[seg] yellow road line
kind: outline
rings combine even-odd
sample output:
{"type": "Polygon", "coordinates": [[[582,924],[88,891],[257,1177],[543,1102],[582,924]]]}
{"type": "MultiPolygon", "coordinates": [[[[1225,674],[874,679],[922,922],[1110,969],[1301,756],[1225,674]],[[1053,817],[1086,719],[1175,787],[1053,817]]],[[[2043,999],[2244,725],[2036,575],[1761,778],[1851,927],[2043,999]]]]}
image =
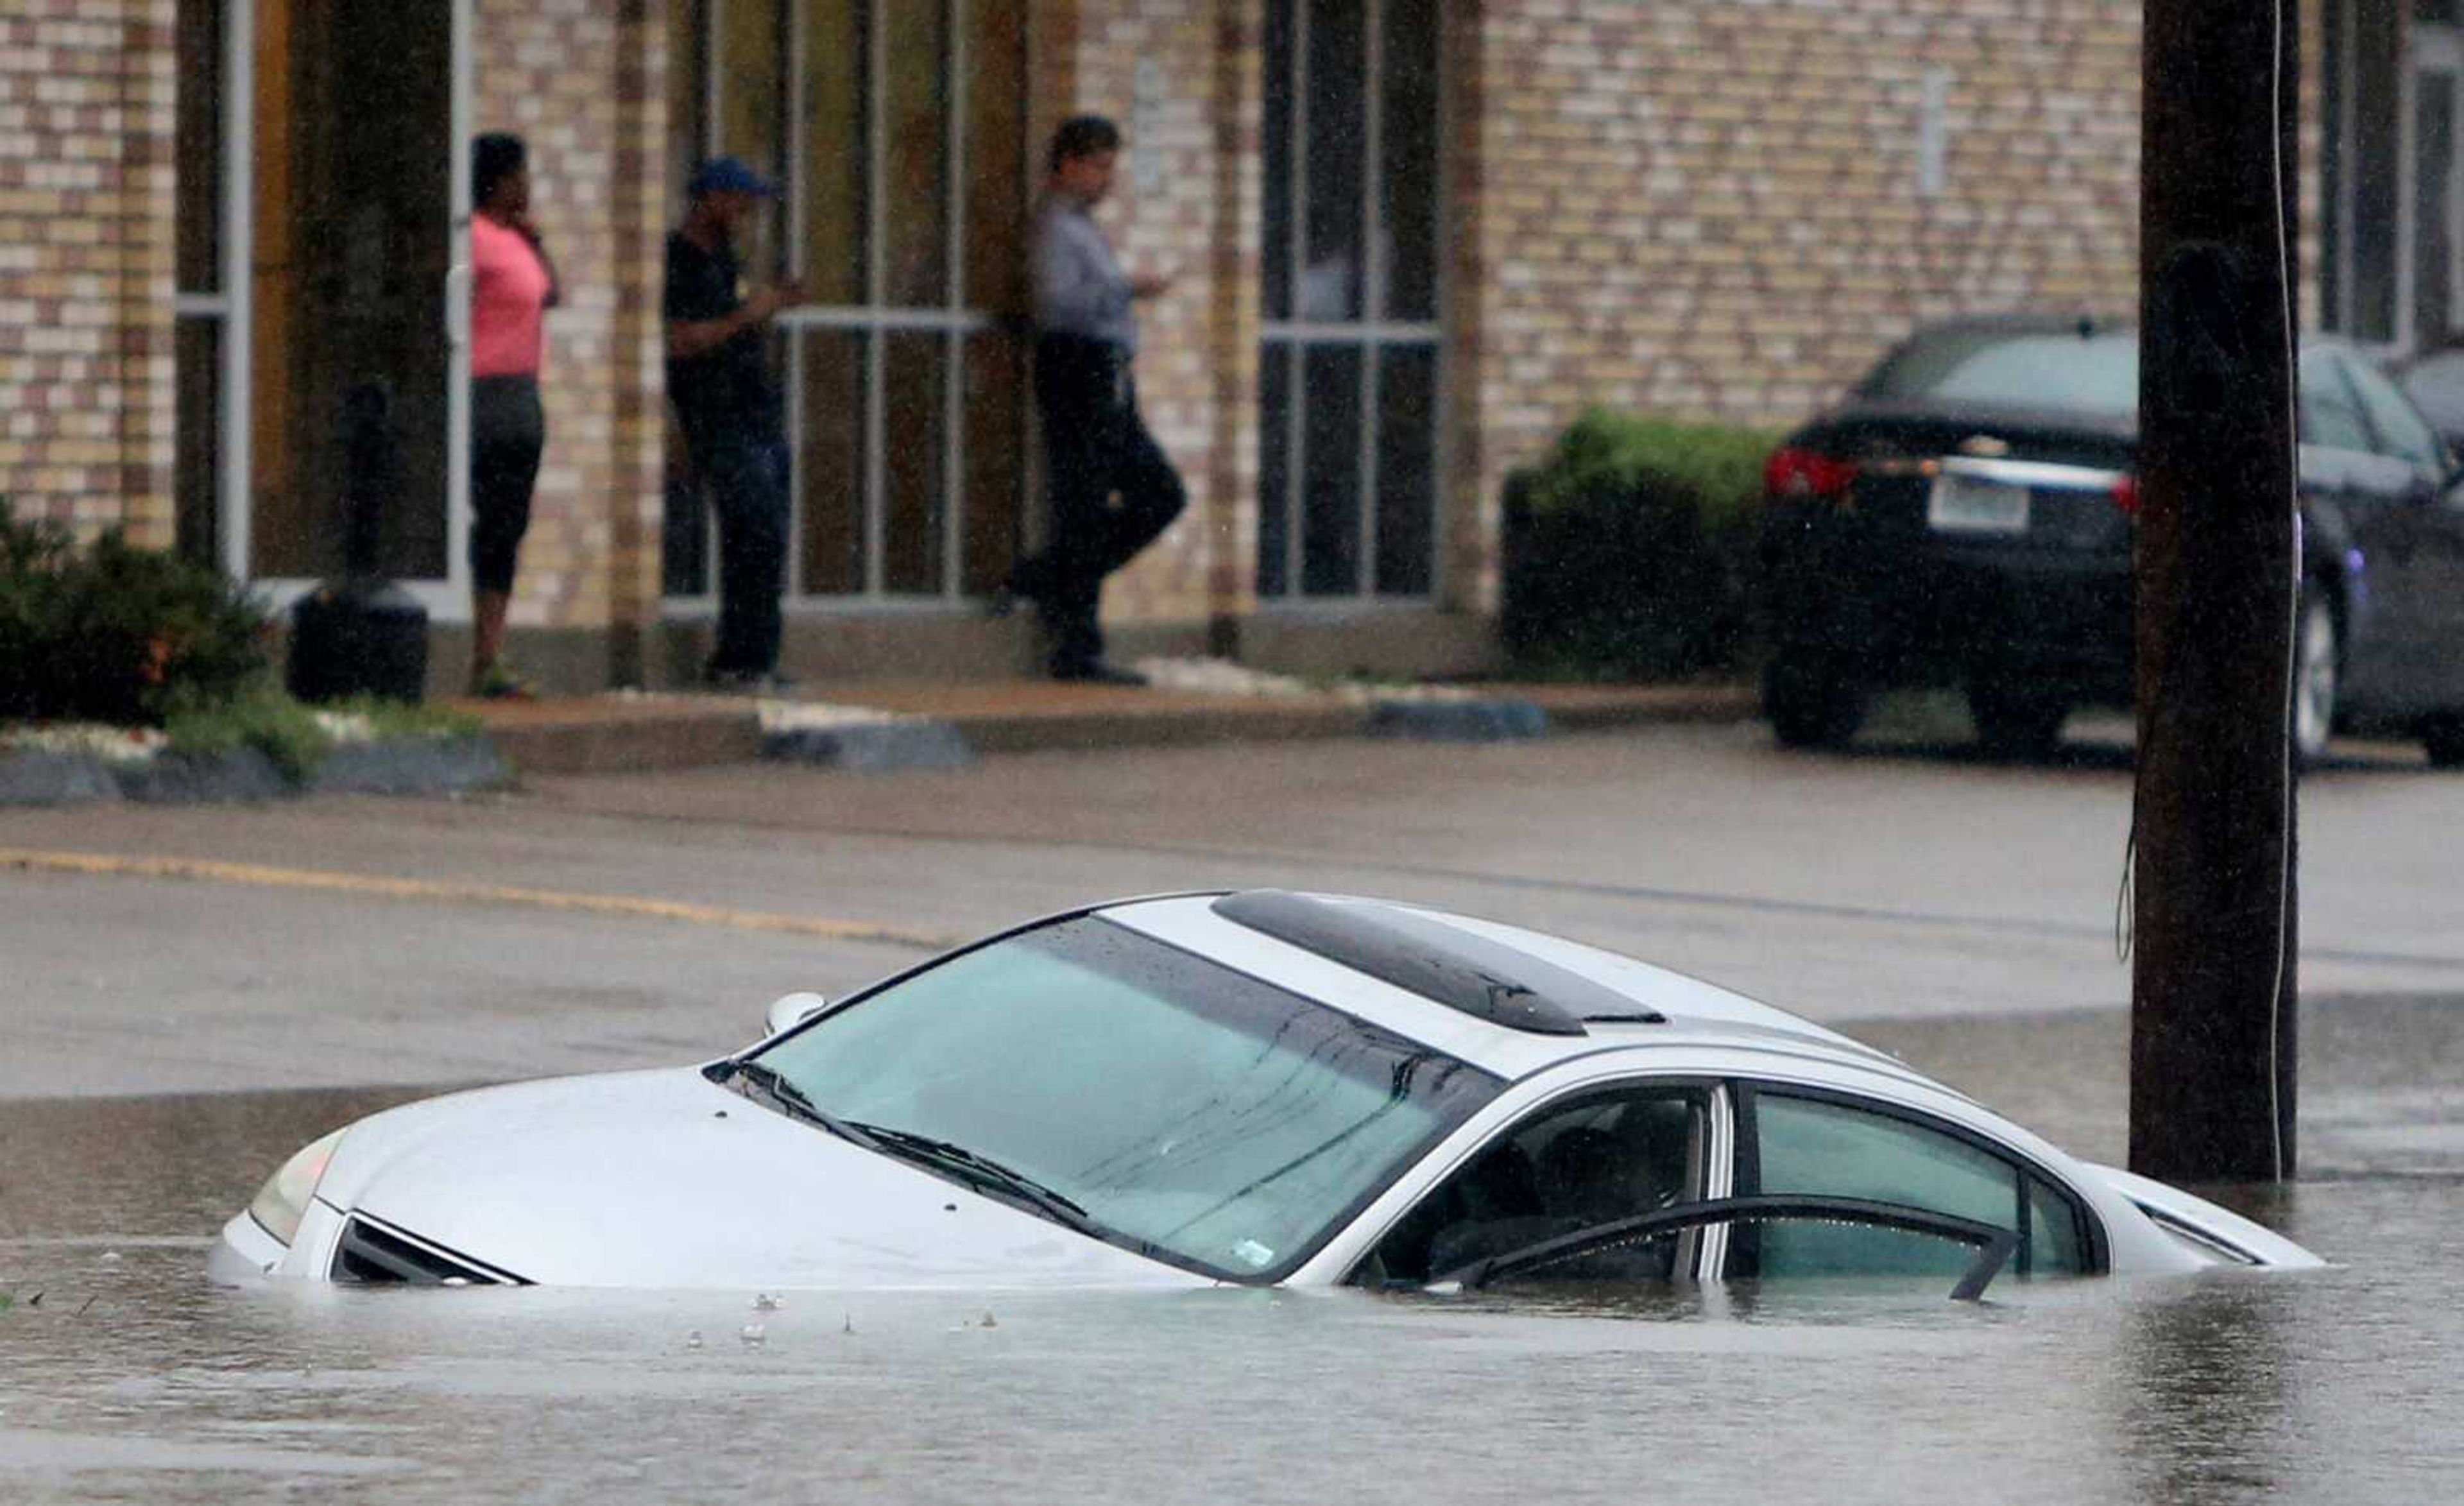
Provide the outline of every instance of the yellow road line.
{"type": "Polygon", "coordinates": [[[933,932],[862,921],[769,913],[627,896],[581,893],[284,868],[167,856],[130,856],[0,848],[0,867],[26,872],[177,879],[454,903],[510,905],[542,910],[669,920],[699,925],[942,950],[958,944],[961,939],[933,932]]]}

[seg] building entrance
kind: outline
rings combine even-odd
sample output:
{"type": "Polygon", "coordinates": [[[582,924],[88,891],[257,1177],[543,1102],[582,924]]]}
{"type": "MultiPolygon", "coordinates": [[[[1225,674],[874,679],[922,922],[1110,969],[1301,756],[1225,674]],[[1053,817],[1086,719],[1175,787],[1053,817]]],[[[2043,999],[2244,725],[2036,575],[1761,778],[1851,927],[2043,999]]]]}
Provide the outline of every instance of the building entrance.
{"type": "Polygon", "coordinates": [[[400,5],[397,0],[260,0],[253,7],[249,291],[249,454],[245,572],[252,581],[315,580],[343,568],[353,454],[387,462],[368,482],[383,498],[374,541],[377,567],[402,580],[459,583],[463,342],[467,318],[461,118],[468,113],[457,67],[470,4],[400,5]]]}

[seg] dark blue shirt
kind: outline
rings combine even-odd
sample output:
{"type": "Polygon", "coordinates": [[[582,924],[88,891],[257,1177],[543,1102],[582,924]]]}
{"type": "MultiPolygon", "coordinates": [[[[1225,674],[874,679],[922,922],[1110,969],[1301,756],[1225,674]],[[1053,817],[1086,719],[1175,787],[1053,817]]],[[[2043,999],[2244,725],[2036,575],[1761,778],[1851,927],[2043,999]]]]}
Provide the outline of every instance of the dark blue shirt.
{"type": "MultiPolygon", "coordinates": [[[[706,445],[726,436],[761,442],[776,439],[783,432],[781,398],[771,369],[766,326],[752,326],[696,356],[667,361],[668,389],[689,446],[706,445]]],[[[663,312],[670,324],[699,322],[727,317],[746,302],[739,262],[731,244],[707,251],[678,233],[669,237],[663,312]]]]}

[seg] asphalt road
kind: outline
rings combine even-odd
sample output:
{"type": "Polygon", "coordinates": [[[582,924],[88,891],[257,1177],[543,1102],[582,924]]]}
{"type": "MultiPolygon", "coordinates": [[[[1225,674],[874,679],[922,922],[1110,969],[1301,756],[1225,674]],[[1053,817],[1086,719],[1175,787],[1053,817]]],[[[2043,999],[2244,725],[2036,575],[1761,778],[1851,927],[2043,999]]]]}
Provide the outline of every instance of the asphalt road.
{"type": "MultiPolygon", "coordinates": [[[[449,802],[333,797],[255,808],[88,808],[0,813],[0,1098],[466,1081],[698,1059],[750,1040],[771,997],[795,987],[842,992],[984,929],[1095,898],[1181,889],[1277,885],[1388,895],[1554,929],[1722,982],[1829,1022],[1903,1022],[2123,1010],[2131,981],[2116,946],[2132,792],[2121,749],[2091,740],[2054,766],[1996,766],[1917,734],[1829,758],[1780,753],[1760,725],[1652,729],[1481,746],[1337,742],[991,759],[969,770],[865,775],[766,764],[649,776],[550,779],[514,795],[449,802]]],[[[2464,777],[2432,773],[2407,750],[2362,748],[2301,786],[2302,997],[2464,994],[2464,895],[2453,855],[2464,820],[2464,777]]]]}

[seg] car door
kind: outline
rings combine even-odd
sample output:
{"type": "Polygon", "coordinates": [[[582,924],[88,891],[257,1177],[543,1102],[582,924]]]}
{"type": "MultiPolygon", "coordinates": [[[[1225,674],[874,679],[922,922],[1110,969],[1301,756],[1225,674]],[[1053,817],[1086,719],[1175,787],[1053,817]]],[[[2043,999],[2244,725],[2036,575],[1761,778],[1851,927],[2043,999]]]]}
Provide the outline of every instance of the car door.
{"type": "Polygon", "coordinates": [[[2399,514],[2404,554],[2396,574],[2403,598],[2396,610],[2408,633],[2398,701],[2410,710],[2443,709],[2464,704],[2464,491],[2454,485],[2454,460],[2428,420],[2390,380],[2363,362],[2350,362],[2348,372],[2371,424],[2378,453],[2405,466],[2410,482],[2399,514]]]}
{"type": "MultiPolygon", "coordinates": [[[[1358,1284],[1415,1288],[1453,1278],[1481,1264],[1702,1200],[1711,1175],[1727,1166],[1713,1152],[1713,1085],[1652,1077],[1591,1086],[1552,1098],[1507,1124],[1386,1230],[1353,1277],[1358,1284]]],[[[1682,1228],[1578,1250],[1517,1272],[1519,1279],[1656,1287],[1694,1274],[1704,1233],[1682,1228]]]]}
{"type": "MultiPolygon", "coordinates": [[[[2008,1231],[2016,1236],[2009,1266],[2015,1275],[2086,1274],[2104,1266],[2094,1221],[2081,1202],[2051,1176],[1984,1137],[1895,1104],[1838,1091],[1770,1082],[1737,1083],[1735,1194],[1740,1200],[1801,1198],[1837,1199],[1843,1208],[1860,1206],[1903,1209],[2008,1231]]],[[[1730,1278],[1779,1281],[1851,1275],[1925,1275],[1950,1280],[1968,1270],[1978,1254],[1974,1247],[1936,1233],[1873,1223],[1778,1218],[1733,1227],[1721,1273],[1730,1278]]]]}
{"type": "Polygon", "coordinates": [[[2401,701],[2409,680],[2414,631],[2405,618],[2409,595],[2404,576],[2413,545],[2409,497],[2417,480],[2410,465],[2379,453],[2378,441],[2342,354],[2329,346],[2310,346],[2302,352],[2299,386],[2300,471],[2304,512],[2304,570],[2312,577],[2334,581],[2342,590],[2343,654],[2341,698],[2349,707],[2382,709],[2401,701]]]}

